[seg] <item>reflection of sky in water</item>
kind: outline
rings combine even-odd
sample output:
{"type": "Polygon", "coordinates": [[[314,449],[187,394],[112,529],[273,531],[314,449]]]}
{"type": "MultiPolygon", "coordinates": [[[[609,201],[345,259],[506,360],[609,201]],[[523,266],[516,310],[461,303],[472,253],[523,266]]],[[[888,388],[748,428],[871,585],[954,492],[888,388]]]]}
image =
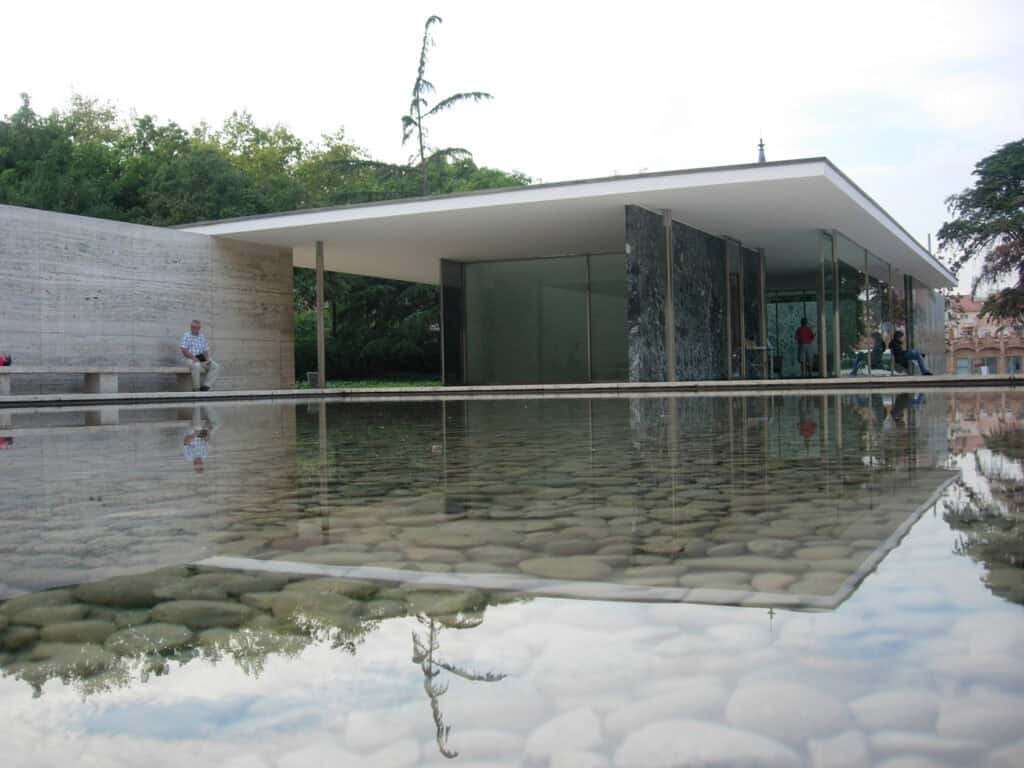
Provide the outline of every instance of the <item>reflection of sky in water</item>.
{"type": "MultiPolygon", "coordinates": [[[[437,752],[435,725],[420,666],[412,662],[412,634],[426,631],[413,617],[383,620],[351,653],[326,641],[311,642],[293,656],[270,654],[258,675],[248,674],[229,657],[171,662],[169,673],[84,697],[75,687],[50,679],[37,699],[23,681],[0,678],[0,710],[6,714],[5,751],[26,758],[19,765],[83,764],[86,757],[97,765],[215,765],[222,768],[293,767],[308,765],[672,765],[676,764],[877,765],[900,758],[919,760],[915,765],[1018,765],[1024,762],[1024,674],[1017,659],[1024,644],[1024,609],[994,595],[985,583],[986,565],[953,553],[962,536],[943,521],[943,511],[963,493],[952,486],[845,602],[832,611],[810,612],[688,604],[657,604],[541,598],[489,606],[479,627],[440,630],[438,658],[464,669],[508,675],[498,682],[475,682],[441,671],[447,690],[437,699],[456,759],[448,761],[437,752]],[[705,738],[674,741],[695,729],[705,738]]],[[[1019,464],[985,450],[976,464],[971,454],[958,458],[967,482],[987,494],[986,473],[1019,481],[1019,464]]]]}
{"type": "MultiPolygon", "coordinates": [[[[643,701],[673,720],[686,705],[700,721],[719,721],[730,700],[745,690],[770,691],[781,681],[850,704],[890,690],[935,701],[932,718],[948,735],[912,738],[904,730],[874,729],[882,755],[889,746],[902,755],[901,740],[928,753],[941,748],[954,754],[953,764],[994,738],[1006,740],[1022,723],[1021,674],[1013,660],[1024,636],[1024,618],[1016,605],[994,601],[979,579],[980,569],[965,558],[949,560],[953,535],[937,516],[928,514],[852,598],[834,612],[808,613],[686,605],[644,605],[542,599],[488,609],[484,623],[473,630],[444,630],[440,644],[446,658],[475,668],[505,671],[510,677],[492,685],[455,680],[443,698],[445,721],[453,727],[448,743],[468,759],[497,749],[496,764],[518,755],[538,728],[562,712],[590,712],[607,723],[589,746],[606,751],[644,722],[643,701]],[[629,706],[639,707],[639,723],[630,723],[629,706]],[[706,699],[708,712],[697,701],[685,705],[691,695],[706,699]]],[[[33,701],[22,683],[0,680],[0,700],[15,747],[71,758],[83,749],[101,764],[127,764],[142,754],[154,766],[195,759],[199,764],[292,765],[289,759],[358,759],[398,765],[434,761],[432,722],[418,667],[410,662],[412,618],[384,622],[352,656],[320,644],[309,647],[296,658],[271,658],[258,679],[248,676],[230,661],[193,661],[147,683],[83,699],[55,680],[33,701]],[[256,762],[241,762],[245,755],[260,756],[256,762]],[[192,753],[201,742],[201,758],[192,753]]],[[[869,744],[872,731],[848,711],[826,726],[842,732],[862,733],[869,744]]]]}

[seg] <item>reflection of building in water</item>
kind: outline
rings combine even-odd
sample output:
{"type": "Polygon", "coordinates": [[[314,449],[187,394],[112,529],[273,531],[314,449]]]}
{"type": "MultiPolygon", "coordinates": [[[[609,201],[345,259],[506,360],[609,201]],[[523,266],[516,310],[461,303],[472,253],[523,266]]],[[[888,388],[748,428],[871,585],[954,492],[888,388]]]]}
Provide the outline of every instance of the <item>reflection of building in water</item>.
{"type": "Polygon", "coordinates": [[[984,391],[952,394],[948,405],[953,429],[951,444],[964,470],[954,503],[947,505],[945,516],[947,523],[960,534],[955,549],[985,566],[984,581],[994,593],[1017,603],[1024,603],[1024,444],[1024,393],[984,391]]]}
{"type": "Polygon", "coordinates": [[[1000,432],[1018,430],[1024,421],[1024,395],[1015,392],[980,390],[979,391],[950,393],[948,400],[948,414],[952,430],[951,446],[954,451],[960,453],[972,451],[985,445],[985,437],[1000,432]]]}
{"type": "Polygon", "coordinates": [[[276,557],[355,576],[365,567],[398,579],[409,574],[438,583],[484,583],[543,594],[817,607],[835,606],[871,570],[952,475],[945,468],[945,408],[942,395],[868,394],[863,396],[707,397],[516,400],[404,404],[401,419],[391,407],[350,405],[328,410],[328,435],[346,435],[330,443],[330,486],[346,490],[327,499],[326,523],[274,543],[285,551],[276,557]],[[800,426],[810,419],[817,425],[810,439],[800,426]]]}
{"type": "Polygon", "coordinates": [[[229,557],[253,564],[272,561],[342,569],[378,568],[399,581],[413,573],[458,586],[498,578],[503,588],[566,595],[820,607],[836,604],[894,543],[893,538],[949,476],[943,468],[946,435],[944,395],[872,394],[860,396],[612,398],[363,404],[244,406],[222,409],[216,439],[217,458],[202,476],[203,493],[194,493],[167,464],[182,448],[182,425],[74,427],[57,438],[26,438],[25,485],[5,493],[3,525],[13,541],[43,538],[46,545],[4,559],[0,581],[16,590],[75,583],[109,573],[229,557]],[[814,433],[800,425],[814,420],[814,433]]]}

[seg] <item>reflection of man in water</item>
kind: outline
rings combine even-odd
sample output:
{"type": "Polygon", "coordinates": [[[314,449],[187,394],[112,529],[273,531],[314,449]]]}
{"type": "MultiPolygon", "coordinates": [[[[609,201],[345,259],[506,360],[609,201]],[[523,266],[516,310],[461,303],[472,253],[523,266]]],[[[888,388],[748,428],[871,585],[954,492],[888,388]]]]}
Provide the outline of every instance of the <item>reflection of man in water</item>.
{"type": "Polygon", "coordinates": [[[805,444],[809,445],[811,439],[816,432],[817,426],[816,420],[813,418],[812,409],[805,398],[799,399],[799,414],[798,431],[804,440],[805,444]]]}
{"type": "Polygon", "coordinates": [[[212,423],[209,418],[204,416],[201,407],[193,408],[191,431],[184,437],[183,446],[183,456],[190,461],[196,473],[201,473],[204,469],[204,461],[208,458],[209,448],[209,438],[212,431],[212,423]]]}

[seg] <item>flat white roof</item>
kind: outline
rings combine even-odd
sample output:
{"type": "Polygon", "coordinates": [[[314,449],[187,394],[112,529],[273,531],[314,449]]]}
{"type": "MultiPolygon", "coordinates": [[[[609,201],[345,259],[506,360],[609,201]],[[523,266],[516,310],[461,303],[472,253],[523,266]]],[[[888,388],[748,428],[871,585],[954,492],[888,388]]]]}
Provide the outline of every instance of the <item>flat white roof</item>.
{"type": "Polygon", "coordinates": [[[654,210],[670,209],[674,219],[712,234],[735,238],[750,248],[765,248],[770,274],[804,272],[818,264],[818,232],[833,229],[933,289],[955,285],[953,275],[894,219],[825,157],[805,159],[612,177],[255,216],[186,225],[184,231],[293,249],[295,266],[314,267],[314,242],[323,240],[327,270],[437,284],[441,258],[467,262],[624,251],[624,206],[637,205],[654,210]]]}

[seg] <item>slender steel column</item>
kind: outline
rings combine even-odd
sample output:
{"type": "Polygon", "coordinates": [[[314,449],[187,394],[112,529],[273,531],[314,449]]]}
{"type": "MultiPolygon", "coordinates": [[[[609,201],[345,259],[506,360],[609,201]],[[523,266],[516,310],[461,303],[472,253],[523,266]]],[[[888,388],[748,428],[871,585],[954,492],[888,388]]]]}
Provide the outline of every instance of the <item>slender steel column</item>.
{"type": "Polygon", "coordinates": [[[446,334],[447,330],[445,320],[445,303],[444,299],[445,291],[445,280],[444,259],[439,259],[438,264],[439,308],[441,375],[441,382],[443,386],[448,383],[445,348],[446,346],[446,334]]]}
{"type": "Polygon", "coordinates": [[[870,268],[870,260],[868,251],[864,248],[864,305],[863,309],[865,320],[872,320],[871,313],[871,293],[870,276],[869,272],[870,268]]]}
{"type": "Polygon", "coordinates": [[[767,311],[766,288],[766,257],[764,248],[759,248],[760,283],[759,344],[762,348],[762,378],[771,378],[768,358],[769,356],[767,332],[767,311]]]}
{"type": "Polygon", "coordinates": [[[818,355],[819,377],[823,378],[827,377],[827,338],[825,318],[825,282],[824,278],[825,256],[825,248],[826,242],[829,237],[827,233],[822,233],[820,240],[819,269],[817,279],[817,309],[819,353],[818,355]]]}
{"type": "Polygon", "coordinates": [[[838,240],[836,231],[832,230],[832,245],[833,302],[833,328],[832,351],[833,365],[832,369],[835,377],[840,377],[841,350],[840,345],[840,316],[838,250],[837,244],[838,240]]]}
{"type": "Polygon", "coordinates": [[[737,341],[740,353],[740,379],[747,379],[745,311],[745,261],[742,243],[737,241],[738,292],[739,336],[737,341]]]}
{"type": "Polygon", "coordinates": [[[586,276],[586,346],[587,378],[589,382],[594,380],[593,372],[592,349],[593,334],[592,331],[592,310],[591,305],[592,301],[591,272],[590,254],[586,254],[585,258],[586,276]]]}
{"type": "Polygon", "coordinates": [[[886,297],[887,315],[891,333],[891,329],[895,324],[894,301],[893,278],[893,266],[887,262],[888,271],[886,297]]]}
{"type": "Polygon", "coordinates": [[[726,377],[729,381],[733,378],[732,353],[731,287],[730,268],[730,253],[731,241],[726,240],[725,247],[724,269],[725,285],[724,283],[725,306],[725,327],[726,331],[725,336],[725,351],[726,377]]]}
{"type": "Polygon", "coordinates": [[[326,384],[325,335],[324,318],[324,241],[316,241],[316,308],[317,360],[318,372],[317,376],[319,388],[324,388],[326,384]]]}

